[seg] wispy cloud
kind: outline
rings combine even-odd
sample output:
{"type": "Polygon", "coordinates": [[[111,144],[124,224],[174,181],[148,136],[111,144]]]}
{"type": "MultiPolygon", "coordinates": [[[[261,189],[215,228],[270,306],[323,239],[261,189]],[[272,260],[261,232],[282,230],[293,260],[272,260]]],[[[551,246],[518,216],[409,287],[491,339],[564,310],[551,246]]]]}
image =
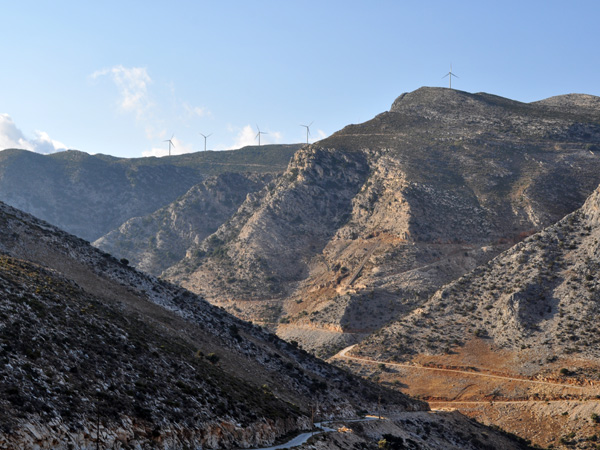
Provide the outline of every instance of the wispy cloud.
{"type": "Polygon", "coordinates": [[[183,109],[188,117],[208,117],[212,116],[212,113],[207,108],[203,107],[193,106],[186,102],[183,102],[182,105],[183,109]]]}
{"type": "Polygon", "coordinates": [[[120,109],[125,112],[133,112],[140,120],[152,105],[148,90],[148,86],[153,82],[148,74],[146,68],[137,67],[127,68],[121,65],[120,65],[94,72],[91,76],[92,80],[101,77],[106,76],[110,77],[119,91],[119,97],[118,104],[120,109]]]}
{"type": "Polygon", "coordinates": [[[46,132],[40,131],[35,131],[35,137],[32,139],[27,139],[8,114],[0,114],[0,149],[13,148],[23,149],[46,154],[68,149],[66,145],[58,141],[51,138],[46,132]]]}
{"type": "Polygon", "coordinates": [[[318,138],[314,140],[311,139],[308,141],[313,142],[324,139],[328,136],[323,130],[319,129],[317,131],[318,138]]]}
{"type": "MultiPolygon", "coordinates": [[[[154,83],[146,68],[138,67],[125,67],[121,64],[112,67],[99,70],[90,75],[91,80],[95,80],[105,77],[111,80],[117,88],[118,94],[117,106],[121,112],[134,114],[137,121],[137,125],[143,128],[146,138],[154,143],[152,148],[142,152],[143,156],[164,156],[168,154],[168,145],[156,145],[156,141],[168,139],[171,135],[171,130],[174,124],[185,127],[194,122],[199,118],[211,117],[213,113],[207,108],[191,104],[190,102],[176,98],[176,92],[175,85],[171,82],[162,85],[163,96],[157,95],[156,88],[152,87],[154,83]],[[164,98],[165,86],[167,94],[164,98]]],[[[181,154],[199,150],[174,138],[175,147],[171,154],[181,154]]],[[[158,86],[158,95],[161,91],[161,86],[158,86]]]]}

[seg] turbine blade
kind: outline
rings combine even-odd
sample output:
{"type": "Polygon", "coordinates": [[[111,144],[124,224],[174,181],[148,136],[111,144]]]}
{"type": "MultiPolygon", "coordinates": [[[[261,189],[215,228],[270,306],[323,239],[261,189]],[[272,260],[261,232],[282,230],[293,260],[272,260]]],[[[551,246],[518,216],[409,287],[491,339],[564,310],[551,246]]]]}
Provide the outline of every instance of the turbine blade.
{"type": "Polygon", "coordinates": [[[207,136],[205,137],[209,137],[214,133],[212,133],[207,136]]]}

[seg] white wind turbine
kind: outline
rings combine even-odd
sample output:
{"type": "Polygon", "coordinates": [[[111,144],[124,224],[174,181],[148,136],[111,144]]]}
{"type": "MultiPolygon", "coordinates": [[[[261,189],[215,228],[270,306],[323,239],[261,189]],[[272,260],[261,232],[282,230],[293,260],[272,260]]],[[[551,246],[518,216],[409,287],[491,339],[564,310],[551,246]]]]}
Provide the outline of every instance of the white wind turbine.
{"type": "Polygon", "coordinates": [[[168,142],[169,144],[169,156],[171,156],[171,150],[172,146],[174,148],[175,146],[172,141],[174,134],[173,134],[171,138],[167,140],[162,141],[164,142],[168,142]]]}
{"type": "Polygon", "coordinates": [[[451,84],[452,76],[459,78],[459,77],[452,72],[452,63],[450,66],[450,71],[443,77],[441,78],[449,77],[449,87],[451,90],[451,84]]]}
{"type": "Polygon", "coordinates": [[[309,124],[310,125],[305,125],[301,124],[299,125],[306,128],[306,141],[307,145],[309,143],[310,127],[314,122],[314,121],[309,124]]]}
{"type": "Polygon", "coordinates": [[[260,141],[261,134],[269,134],[266,132],[262,132],[258,126],[257,124],[257,128],[258,132],[255,138],[258,138],[258,144],[260,147],[261,143],[261,139],[260,141]]]}
{"type": "Polygon", "coordinates": [[[212,133],[208,135],[204,135],[203,133],[199,133],[202,137],[203,135],[204,141],[204,151],[206,151],[207,147],[207,138],[211,136],[214,133],[212,133]]]}

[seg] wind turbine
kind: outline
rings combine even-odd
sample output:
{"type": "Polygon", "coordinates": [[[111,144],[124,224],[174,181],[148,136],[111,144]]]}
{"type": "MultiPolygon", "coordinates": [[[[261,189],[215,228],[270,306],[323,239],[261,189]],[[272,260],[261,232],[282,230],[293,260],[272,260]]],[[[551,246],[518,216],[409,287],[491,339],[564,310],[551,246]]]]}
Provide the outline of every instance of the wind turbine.
{"type": "Polygon", "coordinates": [[[450,66],[450,71],[443,77],[441,78],[449,77],[449,87],[451,90],[451,84],[452,76],[459,78],[459,77],[452,72],[452,63],[450,66]]]}
{"type": "Polygon", "coordinates": [[[162,141],[164,142],[168,142],[169,144],[169,156],[171,156],[171,147],[175,147],[175,146],[172,141],[174,134],[173,134],[171,138],[167,140],[162,141]]]}
{"type": "Polygon", "coordinates": [[[255,138],[257,137],[258,139],[258,143],[259,147],[261,145],[261,141],[260,140],[261,134],[269,134],[266,132],[262,132],[258,126],[257,124],[257,128],[258,132],[255,138]]]}
{"type": "Polygon", "coordinates": [[[305,125],[301,124],[299,125],[306,128],[306,139],[307,145],[309,142],[309,137],[310,133],[309,129],[310,127],[314,122],[314,121],[309,124],[310,125],[305,125]]]}
{"type": "Polygon", "coordinates": [[[208,134],[210,135],[205,135],[201,133],[198,133],[204,137],[204,151],[206,151],[206,146],[207,138],[211,136],[214,133],[208,134]]]}

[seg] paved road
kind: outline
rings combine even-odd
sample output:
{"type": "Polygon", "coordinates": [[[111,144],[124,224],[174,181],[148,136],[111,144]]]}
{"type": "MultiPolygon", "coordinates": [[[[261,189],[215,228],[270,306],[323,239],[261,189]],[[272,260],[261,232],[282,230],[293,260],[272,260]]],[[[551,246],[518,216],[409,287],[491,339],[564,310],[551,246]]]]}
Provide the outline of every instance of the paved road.
{"type": "MultiPolygon", "coordinates": [[[[321,431],[302,433],[289,441],[285,443],[274,446],[255,449],[253,450],[277,450],[288,449],[299,446],[307,442],[310,437],[326,432],[334,432],[338,430],[328,427],[327,425],[337,421],[329,421],[325,422],[315,423],[315,427],[323,429],[321,431]]],[[[343,423],[366,421],[377,420],[377,417],[372,416],[368,416],[363,419],[343,420],[338,421],[343,423]]]]}

